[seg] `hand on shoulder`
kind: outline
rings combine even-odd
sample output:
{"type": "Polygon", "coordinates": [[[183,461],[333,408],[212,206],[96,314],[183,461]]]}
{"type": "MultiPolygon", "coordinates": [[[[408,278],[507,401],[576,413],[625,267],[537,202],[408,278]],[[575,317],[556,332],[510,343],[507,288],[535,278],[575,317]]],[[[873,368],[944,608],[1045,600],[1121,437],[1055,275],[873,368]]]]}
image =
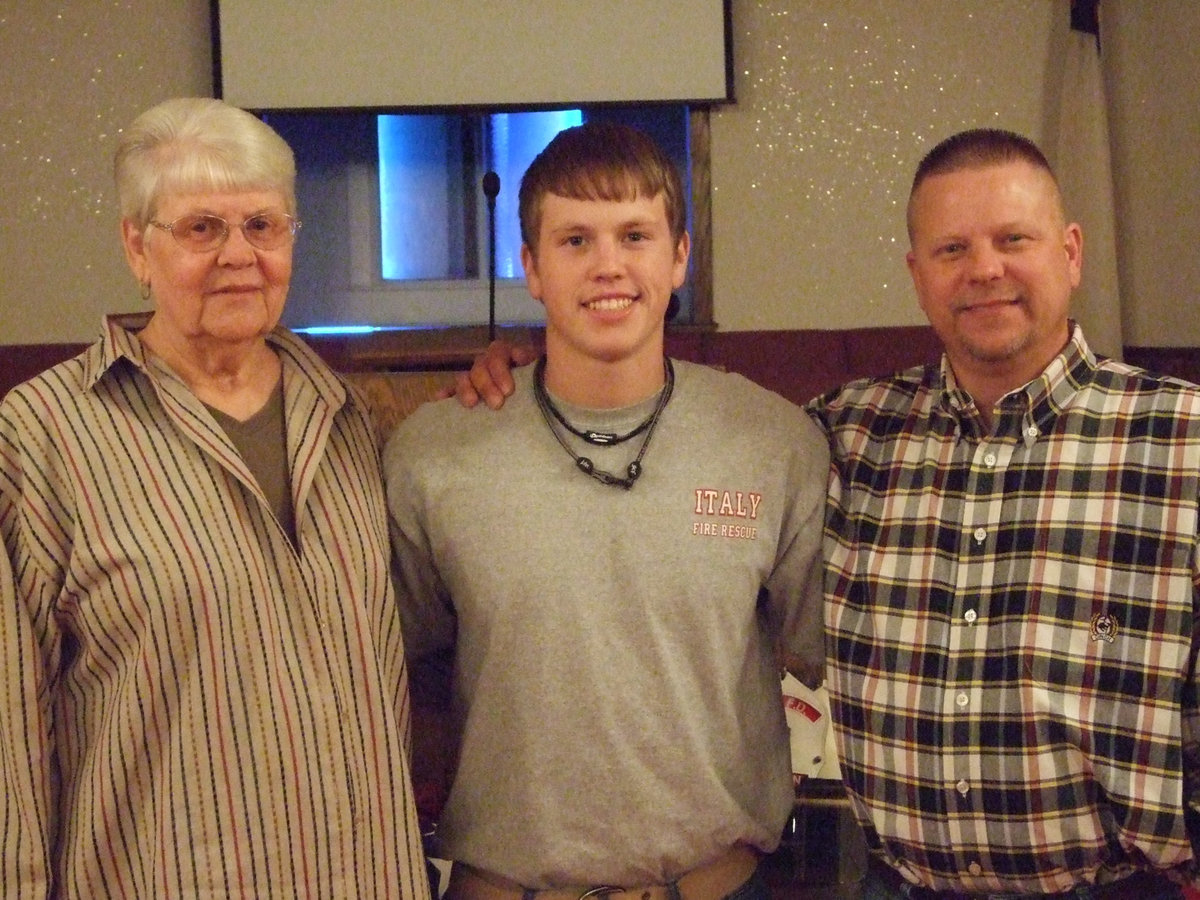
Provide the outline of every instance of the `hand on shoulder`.
{"type": "Polygon", "coordinates": [[[530,345],[515,345],[503,339],[497,339],[492,342],[484,352],[476,358],[469,372],[457,374],[453,384],[439,392],[438,399],[455,397],[464,408],[474,408],[482,399],[489,408],[496,410],[502,407],[507,397],[513,393],[515,386],[511,373],[512,368],[527,365],[535,361],[538,356],[537,349],[530,345]]]}

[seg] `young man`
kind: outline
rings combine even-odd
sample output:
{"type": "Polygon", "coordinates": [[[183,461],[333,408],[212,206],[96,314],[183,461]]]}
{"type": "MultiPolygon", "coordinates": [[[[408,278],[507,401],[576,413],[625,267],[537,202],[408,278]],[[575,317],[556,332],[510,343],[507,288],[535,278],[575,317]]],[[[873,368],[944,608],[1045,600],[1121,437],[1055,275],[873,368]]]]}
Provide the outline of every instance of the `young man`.
{"type": "Polygon", "coordinates": [[[519,900],[528,891],[554,898],[631,889],[649,900],[766,897],[755,867],[760,853],[774,849],[794,802],[778,660],[786,657],[814,683],[823,665],[820,546],[828,455],[826,442],[804,412],[743,378],[664,358],[664,315],[672,292],[684,279],[689,247],[680,179],[668,157],[639,131],[612,124],[588,124],[559,134],[532,164],[519,189],[523,257],[530,293],[546,307],[546,355],[534,368],[517,374],[523,388],[499,414],[472,413],[452,401],[426,405],[403,423],[384,453],[406,648],[417,669],[453,654],[452,708],[460,738],[453,784],[437,830],[443,853],[454,861],[449,895],[470,900],[519,900]]]}
{"type": "MultiPolygon", "coordinates": [[[[842,775],[874,852],[863,897],[873,900],[1009,897],[1085,897],[1091,900],[1157,900],[1181,896],[1176,882],[1196,877],[1193,846],[1200,839],[1197,653],[1200,501],[1200,388],[1095,357],[1068,311],[1082,264],[1082,229],[1066,220],[1052,170],[1035,144],[1011,132],[972,129],[939,143],[920,164],[910,194],[908,262],[920,304],[946,347],[942,364],[852,383],[810,403],[810,411],[831,437],[834,461],[826,544],[830,690],[842,775]]],[[[509,351],[498,346],[471,373],[490,405],[502,404],[509,351]]]]}

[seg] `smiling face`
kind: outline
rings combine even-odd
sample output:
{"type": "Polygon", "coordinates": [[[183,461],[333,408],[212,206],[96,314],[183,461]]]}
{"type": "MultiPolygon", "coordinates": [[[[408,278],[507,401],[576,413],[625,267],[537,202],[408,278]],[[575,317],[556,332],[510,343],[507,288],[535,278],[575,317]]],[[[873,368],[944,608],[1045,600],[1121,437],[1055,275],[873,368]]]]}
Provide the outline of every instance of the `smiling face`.
{"type": "Polygon", "coordinates": [[[522,259],[530,294],[544,304],[546,311],[547,378],[552,372],[589,371],[588,364],[633,361],[638,368],[661,379],[664,319],[672,291],[683,285],[690,243],[686,232],[677,241],[673,240],[662,195],[616,200],[573,199],[550,193],[542,197],[536,252],[527,245],[522,247],[522,259]]]}
{"type": "Polygon", "coordinates": [[[219,249],[196,253],[178,244],[169,231],[148,225],[144,231],[128,218],[121,223],[127,261],[139,281],[150,285],[155,311],[148,334],[179,349],[190,347],[199,350],[223,345],[234,346],[259,342],[280,320],[292,271],[292,241],[274,250],[262,250],[249,245],[237,224],[258,213],[288,211],[284,195],[276,191],[170,193],[159,200],[154,216],[156,222],[169,223],[188,214],[212,214],[231,223],[227,240],[219,249]]]}
{"type": "Polygon", "coordinates": [[[1081,278],[1082,238],[1078,224],[1065,224],[1058,192],[1050,173],[1022,161],[959,169],[925,178],[912,197],[910,217],[912,248],[906,258],[920,304],[944,344],[956,376],[973,395],[989,399],[1022,386],[1040,373],[1068,341],[1069,297],[1081,278]]]}

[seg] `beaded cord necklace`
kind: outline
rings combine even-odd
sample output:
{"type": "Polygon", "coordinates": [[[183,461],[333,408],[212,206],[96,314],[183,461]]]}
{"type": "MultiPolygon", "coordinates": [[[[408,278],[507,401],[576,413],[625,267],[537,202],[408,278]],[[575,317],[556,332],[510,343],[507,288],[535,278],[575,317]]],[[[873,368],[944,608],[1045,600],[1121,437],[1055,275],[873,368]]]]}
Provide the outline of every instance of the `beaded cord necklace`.
{"type": "Polygon", "coordinates": [[[546,360],[543,355],[535,366],[533,382],[535,399],[544,419],[552,434],[581,471],[605,485],[631,489],[642,473],[642,461],[647,451],[660,417],[672,394],[674,385],[674,368],[669,358],[664,358],[665,383],[653,413],[625,435],[577,428],[570,423],[554,405],[545,388],[544,375],[546,360]],[[575,453],[555,424],[556,422],[570,433],[595,446],[614,446],[645,432],[641,446],[634,460],[628,464],[625,478],[597,468],[590,458],[575,453]]]}

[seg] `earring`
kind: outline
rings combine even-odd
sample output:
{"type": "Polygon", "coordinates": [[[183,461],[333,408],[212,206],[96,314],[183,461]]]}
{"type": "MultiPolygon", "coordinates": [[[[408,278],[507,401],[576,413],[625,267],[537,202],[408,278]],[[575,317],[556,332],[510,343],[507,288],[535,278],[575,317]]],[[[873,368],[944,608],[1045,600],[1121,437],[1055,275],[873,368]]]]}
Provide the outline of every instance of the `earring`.
{"type": "Polygon", "coordinates": [[[149,299],[151,294],[151,285],[149,280],[140,283],[140,295],[142,300],[145,301],[149,299]]]}

